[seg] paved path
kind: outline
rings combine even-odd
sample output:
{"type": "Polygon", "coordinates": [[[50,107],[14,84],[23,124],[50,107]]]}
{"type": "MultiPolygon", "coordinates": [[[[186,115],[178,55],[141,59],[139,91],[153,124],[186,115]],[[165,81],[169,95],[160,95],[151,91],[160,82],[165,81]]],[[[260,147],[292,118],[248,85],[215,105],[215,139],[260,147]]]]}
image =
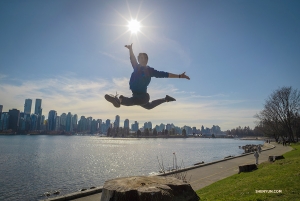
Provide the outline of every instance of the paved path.
{"type": "MultiPolygon", "coordinates": [[[[226,160],[215,163],[209,163],[209,165],[202,166],[198,168],[192,169],[187,171],[187,175],[186,177],[189,182],[194,190],[198,190],[213,183],[222,179],[238,173],[238,166],[246,164],[255,164],[255,158],[252,153],[241,157],[237,157],[229,160],[226,160]]],[[[281,155],[293,149],[289,146],[283,146],[276,143],[272,143],[270,144],[265,144],[259,158],[259,163],[263,162],[268,161],[268,156],[273,155],[281,155]],[[269,148],[273,145],[275,145],[275,148],[267,150],[265,150],[269,148]]],[[[72,201],[100,201],[101,193],[97,193],[97,194],[75,199],[72,201]]],[[[56,199],[50,199],[54,201],[56,199]]],[[[65,200],[70,200],[69,198],[65,200]]]]}
{"type": "MultiPolygon", "coordinates": [[[[248,164],[255,164],[255,158],[253,154],[252,154],[236,158],[229,160],[224,161],[210,165],[188,171],[186,179],[192,178],[189,182],[194,190],[198,190],[213,183],[222,179],[238,173],[239,169],[238,166],[248,164]]],[[[260,154],[259,159],[259,163],[263,162],[268,161],[268,156],[277,155],[281,155],[293,149],[289,146],[284,146],[273,143],[276,147],[272,149],[264,151],[264,149],[260,154]]],[[[266,149],[266,147],[263,148],[266,149]]]]}

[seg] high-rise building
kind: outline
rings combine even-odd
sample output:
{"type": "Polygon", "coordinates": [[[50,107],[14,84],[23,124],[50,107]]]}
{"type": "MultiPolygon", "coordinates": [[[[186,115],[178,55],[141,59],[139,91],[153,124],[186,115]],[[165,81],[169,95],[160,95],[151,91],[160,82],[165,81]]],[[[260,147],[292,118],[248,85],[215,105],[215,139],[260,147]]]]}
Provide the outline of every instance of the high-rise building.
{"type": "Polygon", "coordinates": [[[165,124],[161,123],[159,127],[159,131],[162,132],[165,128],[165,124]]]}
{"type": "Polygon", "coordinates": [[[136,120],[134,124],[132,124],[131,128],[132,126],[131,130],[134,131],[138,131],[139,129],[139,124],[136,120]]]}
{"type": "Polygon", "coordinates": [[[56,127],[56,122],[57,112],[55,110],[51,110],[50,112],[49,110],[48,121],[48,130],[51,131],[55,131],[56,127]]]}
{"type": "Polygon", "coordinates": [[[102,132],[102,127],[101,129],[102,125],[102,119],[97,119],[98,126],[98,130],[101,134],[102,132]]]}
{"type": "Polygon", "coordinates": [[[127,119],[125,119],[124,124],[124,128],[129,128],[129,120],[127,119]]]}
{"type": "Polygon", "coordinates": [[[81,117],[78,124],[78,130],[79,132],[86,131],[86,120],[85,116],[81,116],[81,117]]]}
{"type": "Polygon", "coordinates": [[[42,99],[36,99],[35,104],[35,110],[34,114],[39,115],[41,116],[42,114],[42,106],[41,108],[42,104],[42,99]]]}
{"type": "Polygon", "coordinates": [[[91,131],[92,123],[93,118],[91,117],[87,117],[87,130],[90,131],[91,131]]]}
{"type": "Polygon", "coordinates": [[[56,131],[60,131],[60,116],[56,116],[55,130],[56,131]]]}
{"type": "Polygon", "coordinates": [[[74,116],[73,114],[72,121],[72,125],[73,129],[77,130],[77,125],[78,127],[77,123],[78,125],[78,116],[76,113],[74,116]]]}
{"type": "Polygon", "coordinates": [[[32,100],[33,99],[25,99],[24,109],[24,113],[27,114],[31,115],[29,114],[31,114],[32,100]]]}
{"type": "Polygon", "coordinates": [[[26,122],[24,117],[20,117],[19,120],[19,131],[23,131],[21,132],[25,131],[26,126],[26,122]]]}
{"type": "Polygon", "coordinates": [[[91,123],[91,133],[93,134],[97,132],[98,128],[98,123],[94,118],[91,123]]]}
{"type": "Polygon", "coordinates": [[[146,128],[151,129],[152,129],[152,123],[150,122],[145,122],[144,125],[144,129],[148,129],[146,128]]]}
{"type": "Polygon", "coordinates": [[[193,127],[192,129],[192,133],[195,134],[197,134],[197,130],[196,127],[193,127]]]}
{"type": "Polygon", "coordinates": [[[61,130],[66,130],[66,117],[67,117],[66,113],[62,113],[60,117],[60,124],[61,130]]]}
{"type": "Polygon", "coordinates": [[[8,129],[12,129],[14,131],[18,131],[19,123],[20,111],[16,109],[11,109],[13,110],[9,110],[9,120],[8,129]]]}
{"type": "Polygon", "coordinates": [[[30,130],[34,131],[37,130],[38,116],[39,115],[33,114],[32,114],[30,118],[30,130]]]}
{"type": "Polygon", "coordinates": [[[44,125],[45,117],[46,116],[42,115],[41,120],[41,124],[44,125]]]}
{"type": "Polygon", "coordinates": [[[107,118],[106,123],[105,131],[106,133],[109,127],[110,129],[110,120],[108,119],[107,118]]]}
{"type": "Polygon", "coordinates": [[[119,128],[120,124],[120,116],[118,115],[116,115],[115,122],[114,121],[114,126],[115,128],[119,128]]]}
{"type": "Polygon", "coordinates": [[[8,130],[8,126],[9,116],[8,112],[2,112],[0,120],[0,130],[8,130]]]}
{"type": "Polygon", "coordinates": [[[68,112],[66,120],[66,131],[70,132],[74,131],[73,130],[72,115],[71,112],[68,112]]]}
{"type": "Polygon", "coordinates": [[[166,130],[171,131],[172,127],[171,128],[171,124],[167,124],[166,126],[166,130]]]}
{"type": "Polygon", "coordinates": [[[106,123],[104,122],[102,122],[101,129],[101,133],[104,133],[102,134],[106,133],[107,129],[106,128],[106,123]]]}
{"type": "Polygon", "coordinates": [[[37,130],[40,130],[41,129],[42,121],[42,99],[36,99],[35,104],[35,110],[34,114],[38,115],[37,116],[37,130]]]}
{"type": "Polygon", "coordinates": [[[1,118],[2,111],[3,109],[3,105],[0,105],[0,120],[1,118]]]}
{"type": "Polygon", "coordinates": [[[201,127],[201,134],[204,134],[205,130],[203,124],[201,127]]]}

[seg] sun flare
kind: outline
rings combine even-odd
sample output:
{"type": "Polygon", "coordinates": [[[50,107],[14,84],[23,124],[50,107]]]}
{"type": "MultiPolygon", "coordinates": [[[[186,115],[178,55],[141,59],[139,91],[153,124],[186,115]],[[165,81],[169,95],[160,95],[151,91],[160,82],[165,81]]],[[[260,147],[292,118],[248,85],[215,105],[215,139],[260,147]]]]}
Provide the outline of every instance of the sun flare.
{"type": "Polygon", "coordinates": [[[129,21],[128,25],[129,31],[132,31],[130,32],[135,34],[140,31],[140,26],[141,28],[140,22],[139,22],[136,20],[131,19],[133,20],[129,21]]]}

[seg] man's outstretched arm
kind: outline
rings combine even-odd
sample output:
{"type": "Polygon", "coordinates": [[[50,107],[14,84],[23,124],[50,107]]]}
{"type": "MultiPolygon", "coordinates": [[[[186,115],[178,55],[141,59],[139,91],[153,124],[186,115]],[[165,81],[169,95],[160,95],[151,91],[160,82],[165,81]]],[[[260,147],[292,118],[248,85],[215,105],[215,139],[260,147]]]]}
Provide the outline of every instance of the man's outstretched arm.
{"type": "Polygon", "coordinates": [[[190,80],[189,76],[185,75],[185,71],[184,73],[178,75],[176,74],[169,73],[169,77],[167,78],[184,78],[190,80]]]}
{"type": "Polygon", "coordinates": [[[129,49],[130,59],[132,66],[133,67],[137,66],[138,64],[135,56],[132,49],[132,44],[130,45],[125,45],[125,47],[129,49]]]}

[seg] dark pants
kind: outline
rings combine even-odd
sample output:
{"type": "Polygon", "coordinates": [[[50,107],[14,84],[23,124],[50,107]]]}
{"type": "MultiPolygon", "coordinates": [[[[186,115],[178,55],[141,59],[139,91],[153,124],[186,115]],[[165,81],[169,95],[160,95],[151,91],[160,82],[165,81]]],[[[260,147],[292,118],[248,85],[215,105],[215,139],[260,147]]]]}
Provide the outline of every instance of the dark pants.
{"type": "Polygon", "coordinates": [[[118,97],[122,99],[121,105],[128,106],[139,105],[144,108],[149,110],[152,109],[157,106],[165,102],[165,98],[155,100],[149,103],[150,97],[148,93],[138,94],[134,94],[133,92],[133,96],[130,98],[125,97],[121,95],[122,96],[118,97]]]}

